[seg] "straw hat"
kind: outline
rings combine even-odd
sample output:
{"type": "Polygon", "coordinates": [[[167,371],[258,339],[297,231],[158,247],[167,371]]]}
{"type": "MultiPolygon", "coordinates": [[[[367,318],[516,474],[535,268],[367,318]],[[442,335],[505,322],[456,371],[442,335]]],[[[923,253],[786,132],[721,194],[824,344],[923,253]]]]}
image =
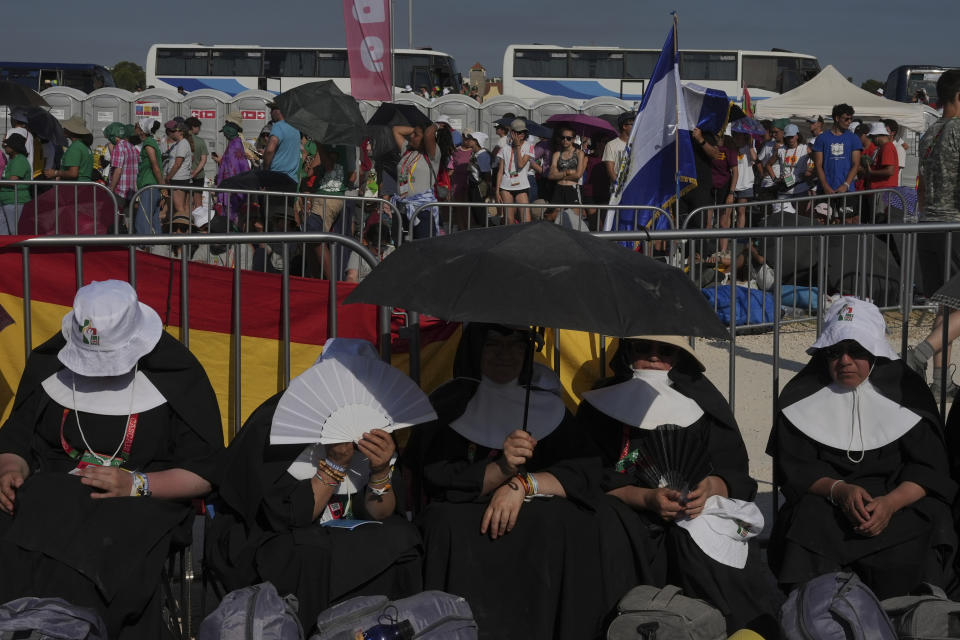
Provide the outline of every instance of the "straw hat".
{"type": "Polygon", "coordinates": [[[232,123],[242,130],[242,117],[239,111],[230,111],[224,118],[225,123],[232,123]]]}
{"type": "Polygon", "coordinates": [[[689,355],[696,364],[700,371],[705,371],[705,367],[698,357],[689,343],[689,338],[685,336],[675,335],[638,335],[624,338],[621,340],[653,341],[677,347],[689,355]]]}
{"type": "Polygon", "coordinates": [[[80,116],[72,116],[71,118],[61,121],[61,125],[64,130],[79,136],[91,135],[91,131],[86,126],[83,120],[80,116]]]}
{"type": "Polygon", "coordinates": [[[81,375],[95,377],[115,376],[127,373],[133,369],[139,359],[151,352],[159,341],[163,331],[162,320],[152,308],[138,301],[136,292],[128,282],[116,280],[94,282],[79,289],[75,296],[73,309],[64,316],[61,329],[67,344],[58,352],[58,359],[70,370],[81,375]]]}

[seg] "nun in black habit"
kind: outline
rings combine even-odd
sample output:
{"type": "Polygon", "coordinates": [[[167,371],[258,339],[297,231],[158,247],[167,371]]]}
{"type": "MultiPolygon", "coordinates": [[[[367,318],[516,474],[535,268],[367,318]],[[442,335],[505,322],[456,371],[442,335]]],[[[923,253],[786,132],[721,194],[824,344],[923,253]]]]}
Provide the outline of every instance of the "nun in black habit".
{"type": "Polygon", "coordinates": [[[21,379],[11,416],[0,431],[0,602],[26,596],[61,597],[74,604],[94,608],[105,621],[110,638],[164,638],[159,591],[162,566],[174,546],[189,543],[193,512],[189,499],[209,493],[218,455],[223,447],[220,415],[215,394],[201,365],[183,345],[164,331],[158,314],[137,300],[136,292],[125,281],[95,282],[78,290],[72,310],[64,318],[62,332],[33,350],[21,379]]]}
{"type": "Polygon", "coordinates": [[[686,595],[705,600],[724,613],[729,632],[748,626],[760,632],[772,626],[782,600],[755,544],[747,541],[763,529],[763,516],[753,502],[758,487],[749,474],[747,452],[737,424],[726,400],[703,374],[704,368],[683,336],[640,336],[622,339],[610,365],[615,375],[598,389],[585,393],[578,412],[579,421],[591,433],[600,451],[603,468],[602,487],[628,535],[635,541],[633,561],[643,583],[661,586],[669,583],[681,587],[686,595]],[[665,486],[664,476],[656,481],[644,471],[644,454],[656,439],[655,429],[666,424],[682,427],[684,437],[706,452],[703,469],[707,477],[685,492],[665,486]]]}
{"type": "Polygon", "coordinates": [[[785,590],[818,575],[839,570],[854,570],[881,599],[906,594],[923,580],[946,588],[956,545],[949,509],[957,488],[950,476],[941,420],[931,394],[921,378],[901,361],[886,341],[884,319],[875,305],[849,296],[834,303],[828,311],[822,335],[809,350],[811,361],[781,392],[780,405],[767,450],[774,460],[775,477],[786,498],[772,535],[769,552],[770,564],[785,590]]]}
{"type": "Polygon", "coordinates": [[[590,479],[599,471],[593,447],[559,397],[559,379],[543,365],[524,366],[529,332],[490,324],[472,324],[465,326],[454,364],[454,378],[430,396],[439,418],[433,426],[415,431],[402,462],[418,480],[418,493],[426,504],[419,516],[425,547],[424,588],[442,590],[467,598],[477,621],[481,639],[587,639],[601,636],[603,615],[615,603],[605,592],[600,557],[600,531],[593,507],[601,497],[590,479]],[[531,385],[527,431],[521,429],[528,379],[531,385]]]}
{"type": "MultiPolygon", "coordinates": [[[[336,602],[360,595],[385,595],[392,599],[410,596],[422,589],[421,541],[417,528],[402,517],[404,492],[393,470],[396,448],[392,435],[381,429],[372,428],[357,441],[334,444],[271,444],[271,432],[283,392],[267,400],[250,416],[225,453],[218,475],[220,499],[206,539],[207,560],[228,591],[262,581],[271,581],[281,595],[296,594],[301,622],[307,632],[314,626],[318,614],[336,602]],[[351,529],[358,520],[368,521],[351,529]]],[[[368,341],[339,338],[327,341],[318,366],[329,359],[340,359],[348,369],[359,358],[379,359],[374,348],[368,341]]]]}

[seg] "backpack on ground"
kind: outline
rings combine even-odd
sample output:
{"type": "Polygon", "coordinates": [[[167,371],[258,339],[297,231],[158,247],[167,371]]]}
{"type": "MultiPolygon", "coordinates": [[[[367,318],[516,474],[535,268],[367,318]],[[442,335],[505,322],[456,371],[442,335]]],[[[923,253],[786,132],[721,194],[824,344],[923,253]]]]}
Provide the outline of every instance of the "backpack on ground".
{"type": "Polygon", "coordinates": [[[785,640],[897,640],[897,635],[875,594],[853,573],[838,572],[819,576],[794,589],[781,609],[780,623],[785,640]]]}
{"type": "Polygon", "coordinates": [[[304,634],[297,614],[298,602],[295,596],[289,595],[281,598],[272,583],[265,582],[260,584],[235,590],[227,594],[216,609],[200,624],[197,635],[197,640],[303,640],[304,634]]]}
{"type": "Polygon", "coordinates": [[[727,636],[725,620],[721,612],[704,601],[683,596],[679,587],[669,585],[661,589],[646,584],[632,588],[618,603],[618,615],[607,628],[606,640],[725,640],[727,636]]]}
{"type": "Polygon", "coordinates": [[[888,616],[901,640],[937,640],[951,638],[960,638],[960,603],[951,601],[941,588],[927,583],[924,583],[909,595],[882,600],[881,605],[888,616]]]}
{"type": "Polygon", "coordinates": [[[106,626],[94,609],[77,606],[59,598],[47,598],[25,597],[0,605],[0,640],[97,640],[107,640],[106,626]]]}
{"type": "Polygon", "coordinates": [[[320,613],[317,620],[317,631],[309,640],[355,640],[357,631],[366,631],[377,625],[396,625],[405,627],[409,624],[409,635],[396,636],[418,640],[477,640],[478,628],[469,605],[464,598],[439,591],[426,591],[404,599],[391,601],[384,596],[362,596],[350,599],[320,613]]]}

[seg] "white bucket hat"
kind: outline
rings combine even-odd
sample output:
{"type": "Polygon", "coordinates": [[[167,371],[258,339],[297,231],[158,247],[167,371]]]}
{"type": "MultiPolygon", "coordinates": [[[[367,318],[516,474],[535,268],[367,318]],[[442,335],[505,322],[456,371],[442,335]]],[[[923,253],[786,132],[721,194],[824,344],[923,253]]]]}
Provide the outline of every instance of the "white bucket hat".
{"type": "Polygon", "coordinates": [[[152,308],[138,301],[136,292],[129,283],[117,280],[93,281],[76,292],[73,309],[63,317],[62,332],[67,344],[58,352],[58,359],[71,371],[86,376],[97,377],[122,375],[132,370],[140,358],[152,351],[160,339],[163,329],[161,318],[152,308]]]}
{"type": "Polygon", "coordinates": [[[827,348],[845,340],[854,340],[876,357],[883,357],[892,360],[899,359],[899,355],[892,349],[887,341],[885,320],[877,307],[872,303],[856,298],[847,296],[837,299],[825,313],[825,321],[821,335],[807,351],[811,356],[820,349],[827,348]]]}
{"type": "Polygon", "coordinates": [[[764,517],[755,503],[715,495],[708,498],[699,516],[693,519],[681,520],[677,524],[687,530],[693,540],[701,550],[713,559],[725,565],[740,569],[745,567],[748,555],[748,540],[762,532],[764,525],[764,517]]]}

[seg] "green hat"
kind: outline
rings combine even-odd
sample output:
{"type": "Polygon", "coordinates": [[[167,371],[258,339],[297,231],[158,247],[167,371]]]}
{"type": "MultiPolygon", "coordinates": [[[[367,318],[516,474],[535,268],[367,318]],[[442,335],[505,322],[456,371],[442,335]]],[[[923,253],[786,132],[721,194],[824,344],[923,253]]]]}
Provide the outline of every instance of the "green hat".
{"type": "Polygon", "coordinates": [[[790,120],[787,118],[781,118],[773,121],[772,126],[783,131],[787,125],[790,124],[790,120]]]}
{"type": "Polygon", "coordinates": [[[115,144],[118,137],[127,137],[124,135],[125,125],[119,122],[112,122],[104,128],[103,132],[104,136],[112,143],[115,144]]]}

